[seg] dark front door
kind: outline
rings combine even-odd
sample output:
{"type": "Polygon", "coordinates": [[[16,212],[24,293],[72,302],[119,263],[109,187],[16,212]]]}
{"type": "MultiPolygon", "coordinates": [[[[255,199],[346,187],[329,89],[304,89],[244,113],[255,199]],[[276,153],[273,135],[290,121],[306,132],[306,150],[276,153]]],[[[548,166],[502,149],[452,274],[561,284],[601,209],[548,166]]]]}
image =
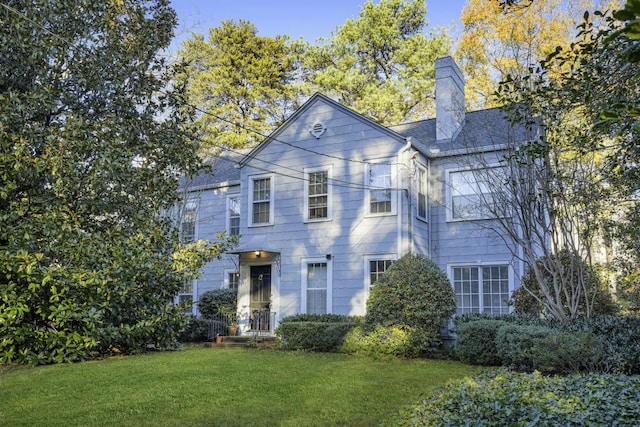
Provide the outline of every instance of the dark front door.
{"type": "Polygon", "coordinates": [[[250,300],[251,322],[251,329],[266,331],[270,330],[270,315],[271,283],[271,265],[266,266],[251,266],[250,273],[250,300]]]}

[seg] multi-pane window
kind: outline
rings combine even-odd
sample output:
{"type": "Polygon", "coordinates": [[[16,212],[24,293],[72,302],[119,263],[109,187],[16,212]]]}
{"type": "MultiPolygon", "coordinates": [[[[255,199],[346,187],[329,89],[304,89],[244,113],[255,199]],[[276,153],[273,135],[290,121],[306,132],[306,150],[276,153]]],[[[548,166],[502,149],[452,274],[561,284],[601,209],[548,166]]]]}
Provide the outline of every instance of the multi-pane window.
{"type": "Polygon", "coordinates": [[[499,168],[492,168],[485,171],[478,171],[468,170],[449,173],[450,199],[450,211],[451,219],[457,220],[481,219],[490,217],[494,202],[491,187],[498,184],[498,181],[492,182],[494,176],[499,179],[498,175],[494,172],[499,171],[499,168]]]}
{"type": "Polygon", "coordinates": [[[508,299],[509,301],[509,281],[508,266],[504,265],[497,265],[493,266],[475,266],[453,267],[452,270],[454,291],[456,295],[457,310],[457,314],[476,313],[502,314],[509,312],[508,299]]]}
{"type": "Polygon", "coordinates": [[[328,278],[327,271],[327,262],[319,262],[317,263],[307,263],[306,282],[306,313],[311,314],[327,314],[327,282],[328,278]]]}
{"type": "Polygon", "coordinates": [[[190,242],[195,240],[196,234],[196,228],[197,210],[198,204],[196,200],[188,200],[184,205],[182,209],[180,221],[180,232],[181,238],[183,242],[190,242]]]}
{"type": "Polygon", "coordinates": [[[373,214],[388,213],[392,213],[392,172],[390,164],[370,164],[368,170],[368,178],[367,182],[369,189],[369,213],[373,214]]]}
{"type": "Polygon", "coordinates": [[[374,285],[379,279],[382,274],[391,266],[394,261],[387,259],[385,260],[369,260],[369,283],[370,287],[374,285]]]}
{"type": "Polygon", "coordinates": [[[417,169],[416,177],[417,207],[417,217],[426,220],[427,218],[427,194],[426,169],[419,166],[417,169]]]}
{"type": "Polygon", "coordinates": [[[307,176],[308,182],[307,216],[309,220],[320,219],[324,219],[328,218],[329,187],[327,170],[309,172],[307,176]]]}
{"type": "Polygon", "coordinates": [[[268,224],[272,222],[272,177],[258,177],[251,180],[251,199],[250,203],[251,213],[251,220],[253,225],[262,224],[268,224]]]}
{"type": "Polygon", "coordinates": [[[240,234],[240,201],[239,196],[231,196],[227,199],[228,201],[228,234],[231,236],[236,236],[240,234]]]}

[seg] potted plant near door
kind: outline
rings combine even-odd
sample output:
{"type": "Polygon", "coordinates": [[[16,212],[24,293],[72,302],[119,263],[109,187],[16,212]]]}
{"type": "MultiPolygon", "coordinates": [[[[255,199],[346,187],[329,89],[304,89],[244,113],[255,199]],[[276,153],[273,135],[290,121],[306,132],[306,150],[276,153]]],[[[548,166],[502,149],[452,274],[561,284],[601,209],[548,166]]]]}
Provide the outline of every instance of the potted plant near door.
{"type": "Polygon", "coordinates": [[[237,335],[237,318],[236,314],[237,306],[237,290],[225,288],[208,291],[204,293],[200,296],[198,304],[199,310],[203,317],[212,319],[212,324],[223,326],[223,330],[216,330],[213,335],[220,334],[237,335]]]}

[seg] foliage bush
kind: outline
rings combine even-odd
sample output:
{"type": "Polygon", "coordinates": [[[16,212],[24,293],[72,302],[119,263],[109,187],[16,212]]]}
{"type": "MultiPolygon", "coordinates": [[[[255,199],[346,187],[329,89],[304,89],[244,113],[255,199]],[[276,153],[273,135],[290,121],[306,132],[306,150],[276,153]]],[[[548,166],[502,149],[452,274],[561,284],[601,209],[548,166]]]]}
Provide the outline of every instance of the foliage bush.
{"type": "Polygon", "coordinates": [[[520,371],[529,372],[533,371],[535,364],[534,350],[540,339],[548,337],[553,331],[550,327],[530,325],[506,324],[498,329],[496,337],[496,343],[498,351],[498,355],[504,365],[510,368],[520,371]]]}
{"type": "Polygon", "coordinates": [[[235,314],[237,310],[237,289],[222,288],[224,289],[217,289],[204,292],[200,297],[198,303],[198,308],[202,316],[206,318],[211,318],[218,313],[225,314],[235,314]]]}
{"type": "Polygon", "coordinates": [[[347,321],[340,322],[334,321],[283,321],[277,327],[275,333],[281,340],[281,345],[283,349],[290,350],[303,350],[325,352],[334,352],[338,350],[343,343],[346,335],[357,324],[347,321]]]}
{"type": "MultiPolygon", "coordinates": [[[[603,284],[596,270],[588,265],[578,255],[571,255],[568,251],[563,251],[553,259],[542,257],[535,262],[543,266],[549,263],[554,263],[559,260],[564,272],[572,272],[571,283],[578,287],[578,270],[584,271],[584,285],[593,303],[589,315],[599,315],[616,314],[619,310],[612,298],[611,294],[603,284]]],[[[546,314],[538,299],[545,300],[538,282],[532,269],[529,269],[523,278],[521,286],[512,293],[512,299],[515,314],[529,314],[535,316],[546,314]]],[[[587,314],[585,299],[581,298],[579,302],[578,313],[582,315],[587,314]]],[[[544,280],[549,283],[549,287],[552,288],[553,277],[548,273],[544,280]]],[[[541,270],[547,272],[553,269],[542,267],[541,270]]],[[[568,303],[563,299],[563,303],[566,308],[568,303]]],[[[566,312],[570,314],[567,307],[566,312]]]]}
{"type": "Polygon", "coordinates": [[[449,426],[491,426],[514,425],[524,426],[543,425],[548,426],[563,425],[586,426],[640,426],[640,378],[621,375],[595,374],[560,377],[545,377],[538,373],[526,374],[495,370],[472,379],[466,379],[451,383],[435,391],[428,397],[401,415],[398,424],[404,426],[428,425],[449,426]]]}
{"type": "Polygon", "coordinates": [[[376,358],[397,357],[411,358],[426,354],[429,347],[428,337],[422,330],[404,325],[396,325],[386,326],[378,325],[373,330],[369,330],[361,326],[354,327],[349,331],[344,340],[344,344],[340,348],[341,352],[353,354],[362,354],[376,358]]]}
{"type": "Polygon", "coordinates": [[[444,272],[432,261],[422,256],[409,254],[403,257],[392,265],[379,279],[372,288],[367,303],[367,312],[364,320],[368,329],[373,330],[378,326],[386,326],[401,325],[422,331],[420,335],[427,341],[437,341],[444,320],[453,315],[456,309],[455,296],[450,281],[444,272]]]}
{"type": "Polygon", "coordinates": [[[554,332],[545,337],[536,339],[531,356],[533,369],[549,374],[568,374],[586,372],[601,372],[600,363],[604,355],[601,337],[596,336],[590,332],[577,332],[573,333],[561,332],[554,332]]]}
{"type": "Polygon", "coordinates": [[[178,336],[178,342],[202,342],[211,340],[210,332],[211,328],[211,320],[201,318],[194,316],[189,316],[185,330],[178,336]]]}
{"type": "Polygon", "coordinates": [[[580,317],[565,321],[537,318],[529,316],[513,315],[500,316],[493,318],[487,315],[476,314],[461,316],[455,319],[458,336],[455,352],[460,359],[469,363],[487,363],[478,359],[493,355],[489,342],[491,335],[491,324],[501,324],[496,329],[495,352],[504,365],[518,370],[527,371],[538,370],[549,373],[595,372],[621,374],[640,374],[640,318],[635,316],[602,316],[580,317]]]}
{"type": "Polygon", "coordinates": [[[454,351],[455,356],[460,360],[466,363],[490,366],[497,366],[501,365],[502,361],[498,353],[498,346],[496,342],[496,338],[499,328],[507,324],[504,320],[496,319],[482,319],[472,322],[465,322],[456,327],[457,340],[454,351]]]}

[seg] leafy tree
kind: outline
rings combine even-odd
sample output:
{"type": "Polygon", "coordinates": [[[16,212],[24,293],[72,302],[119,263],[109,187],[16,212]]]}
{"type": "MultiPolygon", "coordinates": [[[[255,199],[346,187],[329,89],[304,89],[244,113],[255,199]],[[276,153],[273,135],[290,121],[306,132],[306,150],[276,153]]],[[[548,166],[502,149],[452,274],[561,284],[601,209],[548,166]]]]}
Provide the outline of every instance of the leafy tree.
{"type": "Polygon", "coordinates": [[[156,53],[169,45],[176,16],[166,0],[148,1],[29,0],[4,2],[0,7],[0,155],[0,362],[47,363],[79,360],[113,351],[128,352],[143,350],[149,343],[163,348],[172,344],[181,326],[181,308],[171,305],[174,296],[186,280],[190,280],[202,261],[217,253],[224,243],[207,244],[201,241],[182,248],[172,223],[158,214],[174,203],[178,176],[197,171],[196,145],[181,134],[179,124],[188,119],[176,107],[176,98],[169,88],[173,73],[156,53]]]}
{"type": "Polygon", "coordinates": [[[473,107],[483,107],[496,105],[497,101],[493,96],[499,82],[507,76],[520,77],[528,74],[529,68],[536,65],[559,46],[568,46],[574,33],[582,12],[604,1],[588,1],[568,2],[561,0],[486,1],[482,0],[468,0],[461,17],[464,28],[457,50],[456,55],[467,80],[467,102],[473,107]]]}
{"type": "Polygon", "coordinates": [[[189,105],[197,108],[198,116],[190,130],[204,142],[200,152],[205,155],[219,150],[220,146],[229,147],[242,147],[260,141],[278,125],[282,123],[288,114],[298,106],[298,98],[293,79],[295,75],[295,46],[287,36],[267,37],[258,36],[256,26],[244,19],[237,22],[226,20],[218,27],[210,28],[208,40],[200,33],[185,41],[179,55],[188,65],[178,79],[187,86],[186,100],[189,105]]]}
{"type": "Polygon", "coordinates": [[[424,0],[382,0],[376,3],[370,0],[363,6],[357,19],[347,21],[328,39],[318,46],[308,46],[303,62],[304,67],[303,78],[311,87],[332,97],[344,104],[382,124],[395,124],[404,121],[432,116],[434,111],[433,94],[435,85],[434,74],[434,63],[437,58],[446,55],[451,45],[451,39],[444,33],[435,33],[429,37],[424,34],[426,23],[426,9],[424,0]]]}
{"type": "Polygon", "coordinates": [[[619,253],[626,257],[637,252],[637,233],[632,216],[637,206],[637,148],[637,131],[633,110],[639,94],[637,65],[624,56],[633,50],[633,39],[621,36],[621,23],[609,15],[598,12],[585,14],[578,36],[566,49],[559,48],[523,76],[510,76],[501,84],[498,96],[515,123],[524,124],[530,132],[513,144],[502,161],[504,173],[496,179],[484,176],[491,197],[485,201],[496,220],[492,222],[500,235],[507,235],[514,243],[514,255],[527,264],[535,278],[536,289],[530,289],[524,281],[523,288],[533,297],[543,295],[536,301],[544,306],[544,311],[561,320],[582,313],[590,316],[599,289],[588,284],[589,268],[599,263],[608,263],[624,246],[619,244],[625,226],[631,226],[629,238],[636,239],[634,250],[631,246],[619,253]],[[560,262],[563,251],[580,255],[568,258],[570,268],[560,262]],[[535,262],[541,254],[548,262],[535,262]],[[545,133],[535,133],[539,128],[545,133]],[[567,269],[577,274],[567,274],[567,269]]]}
{"type": "Polygon", "coordinates": [[[364,321],[370,328],[379,325],[386,326],[403,325],[420,330],[430,339],[437,339],[444,320],[453,315],[456,309],[455,296],[450,281],[444,272],[432,261],[419,255],[408,254],[393,264],[380,278],[372,288],[367,304],[367,313],[364,321]]]}

